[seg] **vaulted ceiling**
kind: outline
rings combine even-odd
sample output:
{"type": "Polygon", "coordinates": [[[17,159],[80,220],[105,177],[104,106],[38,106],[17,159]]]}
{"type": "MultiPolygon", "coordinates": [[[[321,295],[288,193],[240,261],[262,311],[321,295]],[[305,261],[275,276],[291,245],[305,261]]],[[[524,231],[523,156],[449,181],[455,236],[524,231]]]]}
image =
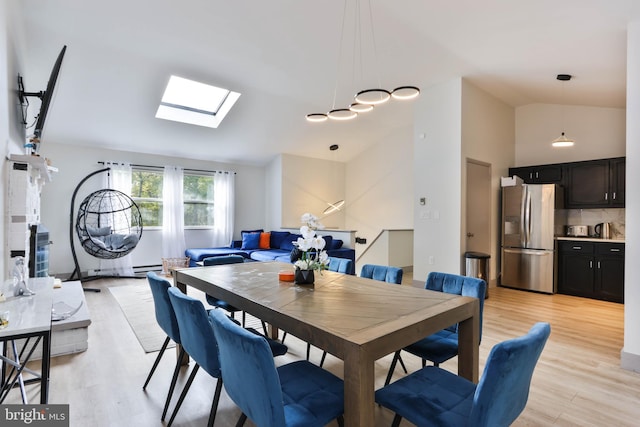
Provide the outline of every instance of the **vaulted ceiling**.
{"type": "MultiPolygon", "coordinates": [[[[43,137],[43,146],[47,141],[248,164],[264,164],[280,153],[335,159],[327,148],[334,143],[341,144],[340,160],[348,160],[384,136],[413,123],[413,102],[390,102],[350,122],[307,123],[306,113],[329,111],[335,101],[336,107],[348,106],[355,91],[380,84],[387,89],[409,84],[425,89],[452,78],[463,77],[513,107],[534,103],[555,103],[624,108],[626,85],[626,29],[629,22],[640,19],[639,0],[458,0],[454,1],[414,0],[360,0],[362,28],[369,26],[368,4],[372,7],[373,37],[365,31],[360,49],[353,49],[356,18],[345,11],[344,1],[315,2],[287,0],[113,0],[107,1],[65,0],[10,0],[20,10],[25,42],[24,78],[27,91],[43,90],[55,58],[64,44],[68,47],[43,137]],[[217,130],[155,119],[154,115],[166,84],[172,74],[227,88],[243,94],[217,130]],[[559,73],[571,73],[575,78],[562,86],[554,77],[559,73]]],[[[347,11],[352,10],[358,0],[347,0],[347,11]]]]}

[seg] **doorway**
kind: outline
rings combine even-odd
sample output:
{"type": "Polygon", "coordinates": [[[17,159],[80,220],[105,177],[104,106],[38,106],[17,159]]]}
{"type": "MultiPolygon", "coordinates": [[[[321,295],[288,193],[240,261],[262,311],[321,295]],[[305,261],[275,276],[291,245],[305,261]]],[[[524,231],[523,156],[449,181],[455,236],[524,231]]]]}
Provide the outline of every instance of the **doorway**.
{"type": "Polygon", "coordinates": [[[480,252],[491,254],[491,165],[486,163],[467,158],[466,166],[466,251],[480,252]]]}

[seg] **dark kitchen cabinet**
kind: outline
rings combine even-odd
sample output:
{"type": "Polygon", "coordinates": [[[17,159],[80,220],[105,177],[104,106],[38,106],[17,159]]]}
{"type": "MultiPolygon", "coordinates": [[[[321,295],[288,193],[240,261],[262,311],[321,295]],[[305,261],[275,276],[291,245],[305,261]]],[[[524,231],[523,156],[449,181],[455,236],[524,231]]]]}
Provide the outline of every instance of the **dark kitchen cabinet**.
{"type": "Polygon", "coordinates": [[[581,162],[569,163],[565,164],[566,187],[565,198],[565,208],[575,208],[624,207],[625,167],[625,158],[616,158],[581,162]]]}
{"type": "Polygon", "coordinates": [[[575,240],[569,241],[558,241],[558,293],[591,298],[622,303],[624,295],[624,243],[592,242],[575,240]]]}
{"type": "Polygon", "coordinates": [[[527,184],[557,184],[564,187],[565,201],[565,208],[569,209],[621,207],[625,207],[625,179],[626,159],[625,157],[588,161],[509,168],[509,176],[517,175],[527,184]]]}
{"type": "Polygon", "coordinates": [[[527,184],[562,184],[563,172],[563,168],[561,164],[549,164],[551,165],[528,166],[524,167],[512,168],[509,169],[509,176],[517,175],[527,184]]]}
{"type": "Polygon", "coordinates": [[[623,158],[610,159],[610,181],[611,201],[611,205],[617,207],[625,207],[625,184],[626,162],[626,158],[623,158]]]}

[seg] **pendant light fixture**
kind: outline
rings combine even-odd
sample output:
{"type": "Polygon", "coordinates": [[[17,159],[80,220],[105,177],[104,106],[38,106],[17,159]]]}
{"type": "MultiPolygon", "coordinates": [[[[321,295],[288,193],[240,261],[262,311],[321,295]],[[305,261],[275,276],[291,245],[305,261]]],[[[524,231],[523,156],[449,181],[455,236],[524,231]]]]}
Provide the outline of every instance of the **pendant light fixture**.
{"type": "MultiPolygon", "coordinates": [[[[570,147],[574,145],[575,141],[572,139],[566,137],[564,130],[564,106],[562,106],[561,119],[561,123],[562,129],[561,136],[553,140],[552,145],[554,147],[570,147]]],[[[558,74],[556,79],[562,82],[568,81],[573,77],[568,74],[558,74]]],[[[564,101],[564,87],[562,91],[562,97],[564,101]]]]}
{"type": "MultiPolygon", "coordinates": [[[[361,15],[365,12],[361,7],[361,0],[345,0],[344,5],[338,60],[338,69],[336,75],[336,85],[334,90],[333,107],[328,113],[311,113],[306,115],[306,119],[311,122],[321,122],[329,119],[342,121],[354,119],[361,113],[372,111],[375,106],[385,103],[391,99],[398,100],[408,100],[417,97],[421,91],[415,86],[400,86],[391,91],[381,88],[380,75],[377,76],[378,88],[365,89],[357,92],[352,103],[346,108],[336,108],[336,101],[338,77],[340,73],[340,65],[342,58],[348,1],[353,4],[354,23],[353,27],[354,35],[352,56],[354,64],[358,58],[361,75],[364,68],[362,61],[362,51],[363,39],[362,34],[365,30],[362,25],[361,15]]],[[[377,62],[376,42],[373,25],[373,16],[371,4],[371,0],[367,0],[369,28],[374,61],[377,62]]]]}
{"type": "MultiPolygon", "coordinates": [[[[335,202],[336,203],[332,203],[326,202],[329,206],[323,211],[323,215],[328,215],[334,212],[341,210],[345,203],[345,199],[342,199],[335,202]]],[[[333,144],[329,147],[330,151],[334,152],[338,150],[339,149],[339,145],[337,144],[333,144]]],[[[335,162],[335,156],[333,161],[335,162]]]]}

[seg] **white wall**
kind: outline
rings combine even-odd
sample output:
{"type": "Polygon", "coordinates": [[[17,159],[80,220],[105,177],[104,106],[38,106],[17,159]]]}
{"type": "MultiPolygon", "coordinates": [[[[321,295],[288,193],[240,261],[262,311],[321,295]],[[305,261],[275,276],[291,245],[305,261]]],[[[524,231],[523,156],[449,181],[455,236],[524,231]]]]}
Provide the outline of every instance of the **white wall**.
{"type": "Polygon", "coordinates": [[[490,202],[491,210],[491,253],[489,273],[491,282],[495,283],[499,272],[500,246],[500,176],[506,176],[515,156],[514,140],[515,134],[515,113],[514,109],[486,92],[474,86],[467,81],[463,79],[462,104],[462,157],[461,198],[462,210],[461,214],[460,241],[463,252],[466,248],[466,159],[471,159],[491,165],[491,198],[490,202]]]}
{"type": "Polygon", "coordinates": [[[413,131],[411,126],[398,128],[388,134],[380,136],[379,142],[347,163],[346,180],[346,228],[357,232],[355,236],[368,239],[366,244],[355,244],[356,258],[360,256],[379,234],[384,229],[413,229],[413,180],[414,164],[413,131]]]}
{"type": "MultiPolygon", "coordinates": [[[[14,3],[0,2],[0,140],[2,144],[3,159],[10,153],[23,154],[25,149],[21,148],[25,141],[25,131],[20,123],[19,102],[16,95],[17,85],[17,75],[22,71],[24,60],[22,52],[26,51],[22,47],[24,40],[24,30],[13,24],[21,20],[16,16],[17,12],[14,3]]],[[[6,200],[8,176],[7,161],[1,160],[0,165],[0,211],[3,219],[6,218],[6,200]]],[[[6,225],[4,220],[0,229],[0,280],[8,276],[8,266],[5,265],[6,225]]]]}
{"type": "Polygon", "coordinates": [[[421,96],[415,122],[415,134],[414,180],[415,191],[413,204],[415,217],[414,236],[414,280],[423,281],[431,270],[461,274],[463,265],[463,255],[466,245],[466,169],[466,160],[471,159],[490,164],[492,173],[491,192],[491,254],[490,277],[494,282],[499,270],[497,266],[499,247],[499,204],[500,176],[506,173],[514,158],[515,153],[513,143],[515,135],[514,109],[462,79],[456,79],[428,89],[421,96]],[[426,197],[426,206],[421,206],[418,202],[421,197],[426,197]]]}
{"type": "Polygon", "coordinates": [[[627,112],[626,179],[627,184],[626,199],[626,217],[633,220],[626,221],[625,282],[624,347],[621,352],[621,366],[626,369],[630,369],[640,372],[640,309],[640,285],[640,265],[637,261],[640,256],[640,227],[637,220],[640,216],[640,194],[633,184],[640,183],[640,121],[636,118],[640,117],[640,22],[635,22],[628,27],[627,54],[627,112]]]}
{"type": "Polygon", "coordinates": [[[282,228],[282,156],[278,154],[266,167],[265,173],[266,175],[265,184],[266,204],[265,208],[266,218],[266,229],[271,230],[276,230],[282,228]]]}
{"type": "Polygon", "coordinates": [[[337,161],[325,160],[282,154],[282,176],[281,227],[288,228],[300,228],[300,219],[303,214],[308,212],[318,216],[325,227],[332,228],[344,229],[345,209],[326,216],[322,212],[328,207],[328,203],[332,203],[345,198],[345,164],[337,161]]]}
{"type": "MultiPolygon", "coordinates": [[[[155,155],[98,149],[60,144],[48,140],[42,144],[41,153],[52,160],[54,166],[59,168],[59,173],[55,174],[52,182],[45,187],[42,193],[41,221],[50,231],[50,238],[53,242],[50,258],[50,270],[52,274],[70,273],[74,269],[69,240],[70,205],[72,193],[77,185],[86,175],[101,168],[97,161],[114,161],[156,166],[173,165],[188,168],[210,170],[228,170],[236,172],[236,209],[235,220],[236,240],[241,229],[265,228],[265,193],[264,188],[265,170],[261,167],[226,164],[160,156],[155,155]]],[[[134,266],[161,264],[161,230],[145,229],[139,245],[131,254],[134,266]]],[[[204,230],[186,230],[187,247],[211,247],[211,232],[204,230]]],[[[100,187],[102,180],[102,173],[91,178],[83,185],[76,198],[75,211],[86,196],[100,187]]],[[[74,230],[75,245],[82,271],[98,268],[99,260],[85,253],[78,243],[74,230]]]]}
{"type": "Polygon", "coordinates": [[[626,110],[621,108],[607,108],[580,106],[543,104],[532,104],[516,108],[516,157],[514,166],[521,166],[568,162],[625,156],[626,110]],[[576,143],[573,147],[553,148],[550,143],[561,134],[560,118],[564,114],[565,132],[567,136],[575,139],[576,143]]]}
{"type": "Polygon", "coordinates": [[[459,272],[461,248],[460,237],[462,207],[461,202],[461,147],[462,79],[458,78],[427,89],[422,92],[416,103],[414,139],[414,196],[412,205],[415,220],[414,227],[414,281],[424,281],[429,271],[459,272]],[[422,206],[418,203],[421,197],[426,197],[426,205],[422,206]]]}

